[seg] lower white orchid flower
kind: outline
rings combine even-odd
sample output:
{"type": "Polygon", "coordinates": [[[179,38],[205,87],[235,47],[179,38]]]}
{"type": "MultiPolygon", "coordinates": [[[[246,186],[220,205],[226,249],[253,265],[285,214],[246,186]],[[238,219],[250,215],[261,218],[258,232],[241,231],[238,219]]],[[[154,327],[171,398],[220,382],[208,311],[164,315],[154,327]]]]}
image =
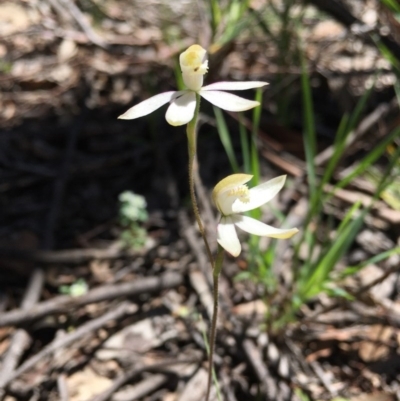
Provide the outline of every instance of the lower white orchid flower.
{"type": "Polygon", "coordinates": [[[289,238],[298,232],[298,228],[286,229],[281,229],[275,228],[250,217],[240,214],[256,208],[257,208],[271,200],[282,188],[286,179],[286,175],[280,176],[250,189],[245,184],[252,179],[253,175],[243,174],[233,174],[220,181],[215,187],[212,194],[214,202],[222,216],[217,228],[217,241],[223,248],[235,257],[239,255],[241,251],[241,245],[237,235],[235,226],[251,234],[268,237],[284,239],[289,238]]]}
{"type": "Polygon", "coordinates": [[[154,96],[134,106],[118,118],[121,119],[134,119],[147,115],[169,102],[171,103],[166,112],[166,119],[169,124],[174,126],[178,126],[186,124],[192,120],[194,116],[196,105],[196,93],[205,99],[214,105],[222,109],[235,112],[248,110],[259,105],[259,102],[245,99],[229,93],[223,92],[225,90],[244,90],[261,87],[268,84],[260,81],[238,82],[219,82],[209,85],[203,87],[203,77],[208,69],[208,61],[206,58],[206,50],[198,45],[193,45],[180,55],[180,65],[182,72],[182,76],[187,89],[182,91],[171,91],[162,93],[154,96]]]}

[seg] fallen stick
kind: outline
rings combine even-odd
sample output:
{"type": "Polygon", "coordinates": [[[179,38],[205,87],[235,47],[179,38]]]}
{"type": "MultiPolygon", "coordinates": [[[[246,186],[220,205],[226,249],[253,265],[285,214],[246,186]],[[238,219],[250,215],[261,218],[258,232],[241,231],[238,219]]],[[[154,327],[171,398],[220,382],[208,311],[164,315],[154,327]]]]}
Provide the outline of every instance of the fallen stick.
{"type": "Polygon", "coordinates": [[[157,277],[142,278],[131,282],[116,284],[106,285],[93,289],[86,294],[78,297],[64,296],[57,296],[47,301],[41,302],[28,309],[19,309],[4,313],[0,317],[0,327],[24,324],[51,314],[62,313],[68,312],[70,309],[93,303],[114,299],[126,296],[132,296],[148,292],[154,292],[178,286],[183,282],[183,275],[173,272],[169,272],[157,277]]]}
{"type": "Polygon", "coordinates": [[[126,315],[135,311],[136,307],[128,302],[124,302],[115,309],[81,326],[76,330],[61,337],[56,339],[21,365],[8,379],[3,385],[4,388],[12,381],[31,368],[37,363],[47,356],[54,352],[66,347],[77,341],[77,340],[90,333],[102,327],[110,321],[113,320],[117,320],[126,315]]]}
{"type": "Polygon", "coordinates": [[[179,364],[183,364],[202,363],[198,358],[185,358],[179,359],[167,360],[157,363],[146,365],[139,363],[117,377],[113,382],[109,388],[91,398],[91,399],[87,401],[106,401],[123,386],[128,382],[133,380],[137,376],[145,372],[168,372],[168,366],[179,364]]]}
{"type": "Polygon", "coordinates": [[[121,249],[120,247],[112,247],[105,249],[98,249],[94,248],[84,249],[79,249],[59,250],[55,251],[47,250],[25,251],[0,248],[0,255],[4,258],[15,260],[21,260],[34,261],[39,263],[48,264],[60,263],[73,264],[85,263],[93,259],[108,260],[112,260],[127,257],[137,256],[138,252],[121,249]]]}

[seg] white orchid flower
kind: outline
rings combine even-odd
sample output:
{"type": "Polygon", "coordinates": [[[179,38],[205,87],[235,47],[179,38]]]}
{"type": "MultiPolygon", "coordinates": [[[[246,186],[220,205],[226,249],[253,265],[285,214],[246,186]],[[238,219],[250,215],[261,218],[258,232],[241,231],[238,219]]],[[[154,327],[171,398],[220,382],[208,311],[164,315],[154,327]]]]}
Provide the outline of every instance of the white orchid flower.
{"type": "Polygon", "coordinates": [[[275,228],[250,217],[240,214],[256,208],[257,208],[271,200],[282,188],[286,179],[285,175],[277,177],[250,189],[245,184],[252,179],[253,175],[243,174],[233,174],[220,181],[215,187],[212,194],[214,202],[222,216],[217,228],[217,241],[223,248],[235,257],[239,255],[241,251],[241,245],[237,235],[235,226],[251,234],[283,239],[289,238],[298,232],[298,228],[286,229],[281,229],[275,228]]]}
{"type": "Polygon", "coordinates": [[[194,116],[196,105],[196,93],[214,105],[225,110],[235,112],[248,110],[259,105],[259,102],[245,99],[229,93],[223,92],[225,90],[244,90],[261,87],[268,84],[260,81],[238,82],[219,82],[209,85],[203,87],[203,78],[208,69],[208,61],[206,58],[206,50],[198,45],[193,45],[180,55],[180,64],[183,80],[188,89],[181,91],[171,91],[162,93],[154,96],[134,106],[118,118],[121,119],[135,119],[149,114],[170,101],[170,104],[166,113],[166,119],[169,124],[174,126],[178,126],[186,124],[192,120],[194,116]]]}

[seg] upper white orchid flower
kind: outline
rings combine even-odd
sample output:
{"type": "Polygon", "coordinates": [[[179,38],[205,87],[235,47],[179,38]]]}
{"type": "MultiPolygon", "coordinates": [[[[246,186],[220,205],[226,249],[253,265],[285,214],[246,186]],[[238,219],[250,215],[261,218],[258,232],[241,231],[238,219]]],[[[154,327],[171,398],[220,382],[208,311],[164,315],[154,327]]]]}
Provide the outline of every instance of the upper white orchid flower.
{"type": "Polygon", "coordinates": [[[260,81],[238,82],[220,82],[209,85],[203,87],[203,78],[208,69],[208,61],[206,58],[206,50],[198,45],[192,45],[184,52],[179,57],[183,80],[188,89],[181,91],[171,91],[162,93],[154,96],[134,106],[118,118],[121,119],[135,119],[149,114],[170,101],[170,104],[166,113],[166,119],[169,124],[174,126],[178,126],[186,124],[192,120],[194,116],[196,105],[196,93],[214,105],[222,109],[235,112],[248,110],[259,105],[259,102],[245,99],[229,93],[223,92],[225,90],[244,90],[261,87],[268,84],[260,81]]]}
{"type": "Polygon", "coordinates": [[[220,181],[215,187],[212,194],[214,202],[222,216],[217,228],[218,235],[217,238],[219,244],[226,250],[235,257],[239,255],[241,251],[241,246],[236,232],[235,225],[241,229],[251,234],[283,239],[289,238],[298,232],[298,228],[286,229],[278,229],[268,225],[250,217],[240,214],[259,207],[268,202],[282,189],[286,179],[286,175],[280,176],[250,189],[245,184],[252,179],[253,175],[243,174],[233,174],[220,181]]]}

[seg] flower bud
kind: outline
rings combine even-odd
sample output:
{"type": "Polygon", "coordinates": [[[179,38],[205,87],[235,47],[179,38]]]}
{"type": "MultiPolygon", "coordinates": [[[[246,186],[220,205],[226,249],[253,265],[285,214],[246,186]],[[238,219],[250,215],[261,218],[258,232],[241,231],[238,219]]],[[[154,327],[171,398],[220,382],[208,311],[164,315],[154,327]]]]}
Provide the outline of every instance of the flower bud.
{"type": "Polygon", "coordinates": [[[203,75],[207,72],[208,68],[208,61],[206,58],[206,50],[199,45],[191,45],[185,52],[181,53],[179,60],[180,60],[180,68],[181,66],[183,80],[188,89],[195,91],[200,90],[203,84],[203,75]]]}

